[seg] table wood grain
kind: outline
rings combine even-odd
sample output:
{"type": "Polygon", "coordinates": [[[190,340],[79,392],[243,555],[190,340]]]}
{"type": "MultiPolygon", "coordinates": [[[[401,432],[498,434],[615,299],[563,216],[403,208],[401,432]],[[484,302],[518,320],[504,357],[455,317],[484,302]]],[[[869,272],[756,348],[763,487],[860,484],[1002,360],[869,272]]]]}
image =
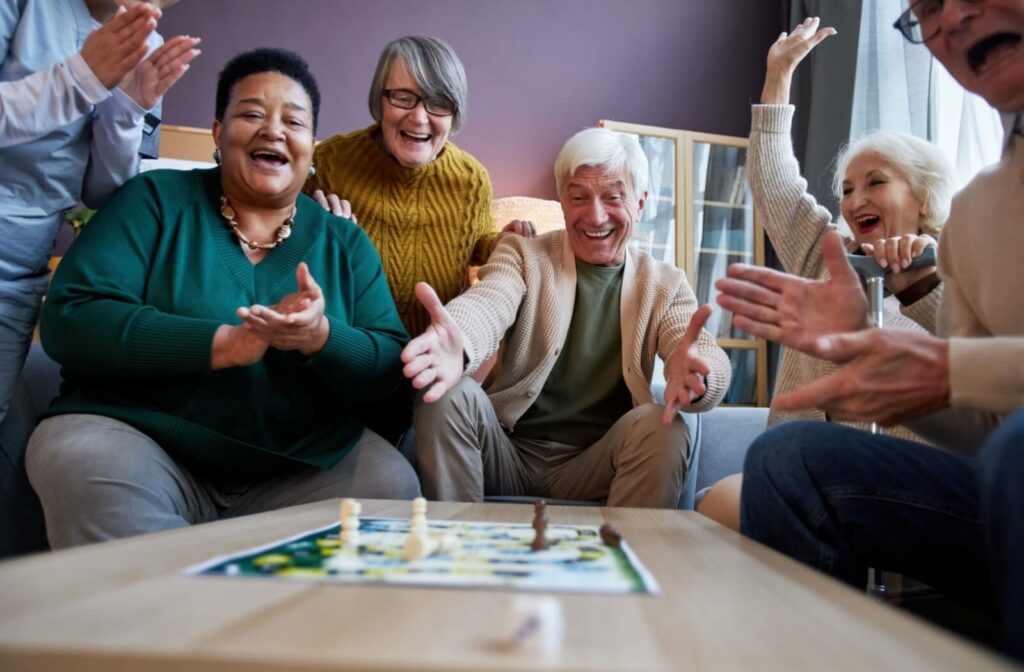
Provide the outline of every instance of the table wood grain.
{"type": "MultiPolygon", "coordinates": [[[[531,650],[507,651],[501,644],[513,591],[316,584],[272,580],[183,576],[182,569],[213,557],[268,543],[337,520],[337,499],[251,516],[0,563],[0,670],[28,670],[161,672],[180,669],[200,672],[368,670],[610,670],[1012,670],[1009,662],[795,563],[692,512],[585,507],[548,507],[550,524],[615,524],[662,587],[661,595],[559,595],[567,624],[561,652],[552,658],[531,650]]],[[[430,503],[429,517],[486,521],[530,522],[533,507],[519,504],[430,503]]],[[[363,516],[409,516],[409,502],[364,501],[363,516]]]]}

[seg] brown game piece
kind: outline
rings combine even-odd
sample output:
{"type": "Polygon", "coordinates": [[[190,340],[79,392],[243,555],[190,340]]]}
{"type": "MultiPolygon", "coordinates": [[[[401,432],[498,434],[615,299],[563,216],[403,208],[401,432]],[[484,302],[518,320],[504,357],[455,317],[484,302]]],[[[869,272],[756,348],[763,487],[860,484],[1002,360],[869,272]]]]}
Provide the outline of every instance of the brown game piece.
{"type": "Polygon", "coordinates": [[[622,536],[613,526],[605,522],[600,528],[599,533],[602,540],[607,546],[614,547],[620,547],[622,540],[622,536]]]}
{"type": "Polygon", "coordinates": [[[534,551],[548,550],[549,546],[546,536],[547,521],[546,506],[544,500],[539,500],[535,502],[535,516],[532,525],[535,530],[535,536],[530,548],[534,551]]]}

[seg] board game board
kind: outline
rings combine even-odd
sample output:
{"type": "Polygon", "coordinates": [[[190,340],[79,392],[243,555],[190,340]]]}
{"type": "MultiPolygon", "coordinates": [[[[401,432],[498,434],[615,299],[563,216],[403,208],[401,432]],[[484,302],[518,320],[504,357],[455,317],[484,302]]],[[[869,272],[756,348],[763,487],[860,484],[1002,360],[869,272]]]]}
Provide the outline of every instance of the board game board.
{"type": "Polygon", "coordinates": [[[428,530],[431,535],[457,535],[461,547],[455,551],[409,562],[402,559],[402,549],[409,531],[408,519],[366,517],[359,520],[359,548],[341,547],[339,540],[339,523],[313,530],[254,549],[218,557],[185,570],[188,575],[243,577],[272,577],[283,579],[343,583],[489,588],[553,592],[658,593],[658,584],[624,542],[618,547],[606,546],[601,540],[597,527],[553,524],[547,527],[548,551],[531,551],[534,530],[530,524],[430,520],[428,530]]]}

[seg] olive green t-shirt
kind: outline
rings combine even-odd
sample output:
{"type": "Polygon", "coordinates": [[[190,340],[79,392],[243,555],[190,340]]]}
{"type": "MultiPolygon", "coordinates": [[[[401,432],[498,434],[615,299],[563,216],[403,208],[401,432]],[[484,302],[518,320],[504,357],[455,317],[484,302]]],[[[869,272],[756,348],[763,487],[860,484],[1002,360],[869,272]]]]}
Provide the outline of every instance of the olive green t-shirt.
{"type": "Polygon", "coordinates": [[[632,408],[632,397],[622,376],[620,299],[624,266],[595,266],[576,260],[577,284],[574,311],[563,348],[537,399],[516,424],[515,433],[526,438],[548,440],[578,446],[588,446],[599,440],[618,419],[632,408]]]}

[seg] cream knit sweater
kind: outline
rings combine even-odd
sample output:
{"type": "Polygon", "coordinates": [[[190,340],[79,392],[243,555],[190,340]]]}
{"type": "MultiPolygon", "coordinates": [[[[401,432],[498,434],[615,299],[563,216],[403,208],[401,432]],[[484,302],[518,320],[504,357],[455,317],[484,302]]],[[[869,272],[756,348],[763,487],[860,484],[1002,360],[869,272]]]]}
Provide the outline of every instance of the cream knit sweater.
{"type": "MultiPolygon", "coordinates": [[[[827,278],[820,244],[826,232],[836,229],[830,213],[806,192],[807,183],[800,175],[799,166],[792,149],[791,126],[794,107],[790,105],[754,105],[747,166],[755,206],[785,272],[808,278],[827,278]]],[[[893,295],[884,299],[883,327],[935,331],[938,308],[944,288],[940,285],[925,297],[905,308],[893,295]]],[[[775,394],[780,395],[835,372],[837,365],[788,349],[783,349],[775,386],[775,394]]],[[[769,425],[795,419],[824,420],[826,414],[817,410],[786,412],[770,409],[769,425]]],[[[886,434],[917,441],[922,440],[904,427],[886,429],[886,434]]],[[[860,247],[852,237],[844,235],[848,251],[855,251],[860,247]]],[[[843,423],[864,429],[869,427],[863,423],[843,423]]]]}
{"type": "MultiPolygon", "coordinates": [[[[572,319],[576,290],[575,258],[564,229],[530,239],[514,236],[505,237],[479,272],[480,282],[446,305],[461,331],[468,360],[467,373],[473,373],[485,359],[500,349],[498,360],[484,385],[501,425],[510,431],[539,394],[559,355],[572,319]]],[[[636,405],[655,402],[650,389],[656,354],[668,362],[699,304],[682,271],[628,247],[625,264],[618,326],[621,330],[623,378],[636,405]]],[[[706,330],[702,330],[697,342],[697,351],[710,367],[706,393],[687,411],[696,412],[710,410],[723,398],[732,376],[728,357],[706,330]]]]}
{"type": "Polygon", "coordinates": [[[1024,137],[1017,133],[1008,139],[1000,162],[978,174],[954,199],[948,222],[942,233],[939,271],[947,285],[939,317],[939,335],[949,338],[951,409],[913,421],[914,430],[946,449],[969,454],[978,450],[987,435],[1001,422],[1006,413],[1024,407],[1024,266],[1021,260],[1024,241],[1024,137]]]}

